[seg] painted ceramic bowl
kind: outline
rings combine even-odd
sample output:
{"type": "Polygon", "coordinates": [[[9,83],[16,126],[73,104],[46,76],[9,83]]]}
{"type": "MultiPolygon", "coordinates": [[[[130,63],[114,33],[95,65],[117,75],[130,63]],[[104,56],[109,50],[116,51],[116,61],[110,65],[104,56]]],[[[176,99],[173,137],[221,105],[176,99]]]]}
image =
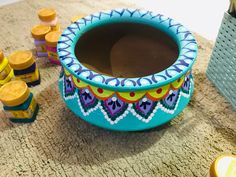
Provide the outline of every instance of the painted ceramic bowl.
{"type": "MultiPolygon", "coordinates": [[[[108,129],[122,131],[135,131],[149,129],[164,124],[177,116],[187,105],[193,92],[194,85],[191,70],[197,54],[197,44],[192,34],[184,27],[179,23],[162,15],[147,11],[128,9],[117,9],[113,10],[99,12],[80,19],[69,26],[62,34],[57,47],[58,53],[62,67],[59,80],[59,88],[61,95],[67,106],[71,110],[80,118],[94,125],[108,129]],[[133,24],[139,24],[160,31],[165,35],[173,40],[178,49],[178,54],[171,65],[155,73],[139,77],[115,77],[108,74],[103,74],[87,67],[87,65],[82,64],[81,60],[75,53],[81,38],[92,30],[96,31],[99,27],[112,25],[120,23],[133,24]]],[[[117,29],[110,27],[111,31],[117,29]]],[[[126,29],[125,27],[118,29],[126,29]]],[[[137,30],[136,26],[133,30],[137,30]]],[[[96,62],[101,64],[102,62],[96,62]]]]}

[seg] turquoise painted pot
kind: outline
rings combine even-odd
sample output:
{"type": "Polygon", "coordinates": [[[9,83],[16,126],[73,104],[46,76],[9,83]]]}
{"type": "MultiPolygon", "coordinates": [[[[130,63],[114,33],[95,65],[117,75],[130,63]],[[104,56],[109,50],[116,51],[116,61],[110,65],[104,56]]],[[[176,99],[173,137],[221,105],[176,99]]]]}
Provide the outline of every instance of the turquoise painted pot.
{"type": "Polygon", "coordinates": [[[57,50],[62,66],[59,81],[59,88],[61,95],[67,106],[71,110],[79,117],[88,122],[97,126],[112,130],[125,131],[137,131],[152,128],[163,124],[169,121],[178,115],[186,106],[190,100],[194,86],[191,70],[197,55],[197,44],[192,34],[184,27],[179,23],[170,18],[148,11],[129,9],[114,9],[116,10],[104,11],[90,15],[79,20],[69,26],[62,34],[58,44],[57,50]],[[137,23],[147,25],[162,31],[172,38],[178,46],[179,51],[179,55],[177,59],[171,66],[160,72],[150,75],[138,78],[119,78],[103,75],[90,70],[80,63],[79,58],[77,59],[74,52],[75,46],[81,35],[90,30],[102,25],[108,24],[124,22],[137,23]]]}

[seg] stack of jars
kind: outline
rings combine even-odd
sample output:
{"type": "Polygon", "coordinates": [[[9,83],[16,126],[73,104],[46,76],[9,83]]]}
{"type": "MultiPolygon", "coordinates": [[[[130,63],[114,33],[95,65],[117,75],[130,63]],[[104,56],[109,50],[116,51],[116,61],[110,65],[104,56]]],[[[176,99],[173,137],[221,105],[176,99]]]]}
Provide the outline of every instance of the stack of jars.
{"type": "Polygon", "coordinates": [[[10,81],[0,88],[0,101],[2,102],[4,111],[5,111],[11,121],[16,123],[25,122],[32,122],[35,120],[39,107],[25,82],[21,80],[16,80],[14,81],[10,81]]]}
{"type": "Polygon", "coordinates": [[[52,63],[60,65],[56,49],[57,49],[57,43],[59,39],[61,34],[60,31],[60,25],[58,24],[58,20],[56,15],[56,11],[53,9],[42,8],[44,9],[39,10],[38,12],[38,16],[40,20],[40,25],[38,25],[34,26],[31,30],[32,37],[34,38],[34,42],[36,49],[36,53],[38,57],[48,57],[49,61],[52,63]]]}
{"type": "Polygon", "coordinates": [[[12,68],[10,66],[7,58],[5,58],[2,50],[0,50],[0,87],[4,85],[6,83],[10,81],[13,77],[14,76],[12,68]]]}
{"type": "MultiPolygon", "coordinates": [[[[36,64],[35,58],[31,51],[15,51],[9,56],[9,60],[5,58],[2,51],[0,49],[0,100],[3,104],[3,108],[8,115],[9,113],[9,117],[12,122],[32,122],[35,120],[39,107],[34,98],[28,87],[33,86],[40,84],[40,73],[38,68],[36,64]],[[11,80],[14,78],[14,81],[11,80]]],[[[36,50],[36,55],[39,57],[48,57],[51,62],[56,64],[60,64],[56,50],[58,41],[61,34],[60,31],[60,25],[58,24],[58,20],[56,12],[54,9],[49,9],[45,8],[38,11],[38,16],[40,20],[40,24],[34,26],[31,30],[31,34],[34,39],[34,42],[36,50]]]]}

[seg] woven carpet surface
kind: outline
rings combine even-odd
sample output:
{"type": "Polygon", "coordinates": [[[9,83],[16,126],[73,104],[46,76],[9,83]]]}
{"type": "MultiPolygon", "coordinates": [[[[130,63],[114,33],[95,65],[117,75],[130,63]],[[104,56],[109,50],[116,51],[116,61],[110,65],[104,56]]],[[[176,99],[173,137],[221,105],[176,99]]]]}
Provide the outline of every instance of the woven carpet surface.
{"type": "MultiPolygon", "coordinates": [[[[6,118],[4,112],[0,110],[0,176],[6,177],[23,176],[110,176],[182,176],[189,177],[194,176],[203,177],[208,171],[210,164],[215,157],[224,153],[236,154],[236,113],[232,107],[209,81],[205,75],[206,68],[209,61],[210,54],[213,46],[211,42],[195,34],[199,47],[199,53],[197,61],[193,69],[195,80],[195,91],[191,101],[187,107],[177,118],[163,126],[148,131],[124,133],[105,130],[91,125],[76,117],[65,105],[59,95],[57,83],[59,68],[49,64],[45,58],[37,59],[37,63],[40,69],[42,80],[41,85],[31,89],[40,105],[40,110],[36,121],[31,124],[12,124],[6,118]]],[[[28,0],[5,6],[0,8],[0,47],[7,55],[17,49],[34,49],[33,41],[29,34],[32,26],[38,23],[36,12],[41,7],[50,6],[56,8],[59,15],[59,19],[63,28],[70,24],[70,17],[79,14],[87,14],[104,9],[110,9],[116,7],[134,7],[134,5],[119,1],[108,0],[84,1],[86,0],[74,1],[70,0],[46,1],[28,0]]]]}

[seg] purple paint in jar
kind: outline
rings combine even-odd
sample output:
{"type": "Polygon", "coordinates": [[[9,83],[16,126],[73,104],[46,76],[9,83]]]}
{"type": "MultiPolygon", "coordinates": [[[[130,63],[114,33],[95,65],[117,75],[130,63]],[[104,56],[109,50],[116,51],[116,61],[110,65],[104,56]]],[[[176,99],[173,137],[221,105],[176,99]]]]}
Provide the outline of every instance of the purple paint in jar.
{"type": "Polygon", "coordinates": [[[31,30],[32,37],[34,38],[34,42],[36,50],[36,53],[38,57],[47,57],[47,51],[46,46],[45,35],[51,31],[51,27],[42,25],[38,25],[34,26],[31,30]]]}
{"type": "Polygon", "coordinates": [[[45,40],[36,40],[35,38],[34,42],[36,49],[36,53],[38,57],[47,57],[46,43],[45,40]]]}

